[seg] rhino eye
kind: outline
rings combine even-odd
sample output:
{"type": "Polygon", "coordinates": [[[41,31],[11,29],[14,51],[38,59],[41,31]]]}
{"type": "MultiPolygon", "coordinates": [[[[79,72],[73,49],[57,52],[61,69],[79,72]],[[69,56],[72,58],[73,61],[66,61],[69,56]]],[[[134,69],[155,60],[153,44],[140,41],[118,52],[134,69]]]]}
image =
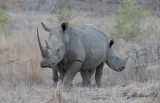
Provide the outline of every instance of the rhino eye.
{"type": "Polygon", "coordinates": [[[115,59],[118,60],[118,58],[115,59]]]}
{"type": "Polygon", "coordinates": [[[58,48],[57,51],[58,52],[61,50],[58,48]]]}

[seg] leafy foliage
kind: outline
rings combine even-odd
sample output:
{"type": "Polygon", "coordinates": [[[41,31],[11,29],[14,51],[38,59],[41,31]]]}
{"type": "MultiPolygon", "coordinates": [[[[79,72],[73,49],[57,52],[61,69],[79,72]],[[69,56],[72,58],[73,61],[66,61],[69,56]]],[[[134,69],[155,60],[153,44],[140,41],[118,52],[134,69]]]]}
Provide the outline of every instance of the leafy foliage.
{"type": "Polygon", "coordinates": [[[55,6],[56,8],[55,12],[56,12],[59,23],[60,21],[61,23],[66,21],[67,22],[74,18],[75,17],[77,13],[72,7],[69,3],[70,2],[68,2],[64,0],[57,0],[57,2],[55,6]]]}
{"type": "Polygon", "coordinates": [[[141,6],[137,5],[135,0],[123,0],[120,2],[122,6],[118,9],[120,15],[115,18],[116,25],[114,26],[115,32],[113,34],[114,37],[121,37],[128,40],[129,39],[133,38],[140,34],[141,34],[141,30],[139,24],[140,26],[140,21],[146,17],[149,13],[143,10],[143,8],[141,6]]]}
{"type": "Polygon", "coordinates": [[[0,25],[1,23],[0,28],[0,32],[2,32],[6,34],[9,34],[6,32],[8,32],[7,28],[8,30],[8,22],[10,18],[10,17],[1,7],[0,9],[0,25]]]}
{"type": "Polygon", "coordinates": [[[66,7],[61,9],[56,10],[56,12],[59,22],[69,21],[70,20],[75,16],[76,12],[70,7],[66,7]]]}
{"type": "Polygon", "coordinates": [[[10,18],[10,17],[4,10],[0,8],[0,23],[7,24],[10,18]]]}

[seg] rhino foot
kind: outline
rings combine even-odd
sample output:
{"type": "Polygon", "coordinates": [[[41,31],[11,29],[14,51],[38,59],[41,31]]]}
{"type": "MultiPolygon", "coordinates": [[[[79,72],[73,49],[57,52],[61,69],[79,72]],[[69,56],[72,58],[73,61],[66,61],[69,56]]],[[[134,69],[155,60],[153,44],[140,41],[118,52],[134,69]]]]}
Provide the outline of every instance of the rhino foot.
{"type": "Polygon", "coordinates": [[[53,82],[53,86],[56,86],[58,81],[58,76],[57,69],[56,71],[53,67],[52,69],[53,77],[52,76],[53,82]]]}
{"type": "Polygon", "coordinates": [[[72,86],[72,84],[67,84],[69,85],[64,84],[66,85],[63,85],[63,91],[65,91],[66,92],[71,90],[72,86]]]}
{"type": "Polygon", "coordinates": [[[58,78],[53,78],[53,87],[57,87],[58,78]]]}
{"type": "Polygon", "coordinates": [[[57,88],[55,87],[57,87],[57,83],[54,82],[53,85],[53,87],[57,88]]]}
{"type": "Polygon", "coordinates": [[[103,72],[103,69],[104,63],[100,64],[96,69],[95,80],[98,87],[101,87],[101,80],[103,72]]]}
{"type": "Polygon", "coordinates": [[[83,87],[87,87],[91,86],[91,81],[82,81],[82,85],[83,87]]]}

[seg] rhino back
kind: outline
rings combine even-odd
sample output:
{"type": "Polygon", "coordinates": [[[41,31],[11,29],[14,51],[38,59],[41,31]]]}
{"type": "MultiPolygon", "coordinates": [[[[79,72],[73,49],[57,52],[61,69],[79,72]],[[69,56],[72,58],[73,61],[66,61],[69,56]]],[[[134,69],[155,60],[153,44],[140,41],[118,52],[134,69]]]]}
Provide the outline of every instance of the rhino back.
{"type": "Polygon", "coordinates": [[[65,34],[69,36],[69,42],[68,47],[69,49],[67,55],[68,53],[68,58],[71,58],[68,60],[72,60],[74,59],[79,60],[83,62],[82,69],[80,70],[88,70],[96,67],[106,60],[106,56],[107,46],[108,41],[107,36],[103,33],[97,30],[91,26],[83,25],[75,27],[74,27],[70,25],[69,24],[68,29],[65,34]]]}
{"type": "Polygon", "coordinates": [[[85,27],[82,27],[86,29],[78,28],[81,33],[79,33],[77,34],[81,36],[80,37],[83,42],[83,43],[85,50],[85,59],[82,69],[86,70],[87,69],[93,68],[99,65],[106,60],[106,55],[107,45],[108,39],[107,41],[107,36],[103,33],[90,26],[83,26],[85,27]]]}

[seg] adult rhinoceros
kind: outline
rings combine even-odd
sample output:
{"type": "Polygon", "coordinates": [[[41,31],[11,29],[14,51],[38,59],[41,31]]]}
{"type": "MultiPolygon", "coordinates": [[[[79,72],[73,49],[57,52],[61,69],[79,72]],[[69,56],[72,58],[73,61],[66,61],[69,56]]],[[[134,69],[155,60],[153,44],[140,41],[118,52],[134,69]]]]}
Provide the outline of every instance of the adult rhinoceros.
{"type": "Polygon", "coordinates": [[[95,68],[96,68],[95,79],[97,85],[101,87],[101,80],[104,63],[106,62],[108,65],[110,67],[116,71],[121,71],[126,68],[125,67],[126,62],[128,58],[129,57],[123,58],[122,58],[115,53],[112,49],[112,46],[114,42],[113,40],[108,41],[107,36],[103,33],[90,26],[83,25],[75,27],[65,22],[61,24],[61,27],[54,29],[51,28],[42,23],[42,27],[43,26],[45,30],[49,32],[49,37],[47,42],[46,40],[46,48],[42,47],[37,29],[37,34],[39,45],[41,52],[42,56],[42,60],[40,64],[42,68],[51,67],[49,68],[57,67],[61,67],[57,69],[64,77],[63,84],[64,89],[65,88],[69,88],[74,77],[79,71],[86,73],[86,71],[91,71],[95,68]]]}

